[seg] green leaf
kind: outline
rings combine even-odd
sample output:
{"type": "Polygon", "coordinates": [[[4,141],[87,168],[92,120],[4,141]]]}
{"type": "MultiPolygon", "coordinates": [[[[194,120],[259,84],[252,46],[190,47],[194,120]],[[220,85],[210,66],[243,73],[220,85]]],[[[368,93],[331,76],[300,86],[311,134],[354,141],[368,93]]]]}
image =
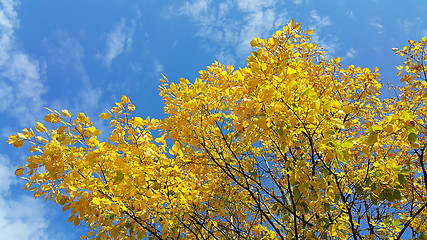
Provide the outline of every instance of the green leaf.
{"type": "Polygon", "coordinates": [[[395,190],[391,188],[386,188],[388,189],[384,189],[379,195],[379,199],[382,200],[389,200],[387,201],[392,202],[396,200],[395,196],[396,197],[399,197],[396,199],[400,199],[400,192],[396,193],[396,196],[395,194],[395,190]]]}
{"type": "Polygon", "coordinates": [[[393,196],[393,200],[390,201],[400,200],[402,198],[402,194],[401,193],[398,189],[394,189],[394,192],[392,198],[393,196]]]}
{"type": "Polygon", "coordinates": [[[291,220],[291,218],[287,215],[283,215],[282,217],[282,221],[285,222],[290,222],[291,220]]]}
{"type": "Polygon", "coordinates": [[[337,160],[340,162],[344,163],[346,162],[344,156],[343,152],[341,151],[336,151],[337,160]]]}
{"type": "Polygon", "coordinates": [[[326,203],[323,203],[323,207],[326,212],[329,212],[331,209],[330,204],[326,203]]]}
{"type": "Polygon", "coordinates": [[[277,203],[272,206],[272,210],[275,211],[277,210],[278,204],[277,203]]]}
{"type": "Polygon", "coordinates": [[[368,177],[365,182],[365,186],[371,186],[372,182],[371,178],[368,177]]]}
{"type": "Polygon", "coordinates": [[[349,141],[347,141],[341,144],[342,147],[345,148],[352,148],[353,146],[353,141],[351,140],[349,141]]]}
{"type": "Polygon", "coordinates": [[[304,202],[301,202],[303,203],[299,203],[301,204],[299,205],[303,207],[305,212],[308,213],[309,211],[308,205],[304,202]]]}
{"type": "Polygon", "coordinates": [[[423,233],[422,233],[418,236],[418,240],[427,240],[427,235],[423,233]]]}
{"type": "Polygon", "coordinates": [[[297,200],[300,196],[301,194],[299,189],[298,186],[294,187],[293,192],[294,201],[295,200],[297,200]]]}
{"type": "Polygon", "coordinates": [[[311,200],[314,201],[318,199],[318,196],[316,191],[314,190],[315,191],[311,191],[310,194],[311,200]]]}
{"type": "Polygon", "coordinates": [[[398,181],[401,185],[405,185],[407,181],[405,176],[402,174],[398,174],[398,181]]]}
{"type": "Polygon", "coordinates": [[[282,127],[278,127],[276,130],[277,134],[281,137],[284,135],[283,128],[282,127]]]}
{"type": "Polygon", "coordinates": [[[403,223],[401,221],[400,219],[395,219],[393,220],[392,221],[392,225],[394,226],[398,226],[403,223]]]}
{"type": "Polygon", "coordinates": [[[375,205],[379,204],[378,203],[377,198],[376,200],[376,196],[375,198],[371,192],[370,196],[371,202],[375,205]]]}
{"type": "Polygon", "coordinates": [[[411,143],[413,143],[417,141],[417,134],[412,132],[408,134],[408,141],[411,143]]]}
{"type": "Polygon", "coordinates": [[[123,180],[124,176],[124,174],[119,170],[115,172],[117,173],[116,174],[113,180],[115,184],[121,182],[123,180]]]}
{"type": "Polygon", "coordinates": [[[401,172],[401,174],[405,175],[409,175],[410,174],[410,170],[405,168],[402,168],[400,172],[401,172]]]}
{"type": "Polygon", "coordinates": [[[251,174],[251,177],[256,178],[258,178],[259,175],[258,175],[257,171],[253,171],[251,174]]]}
{"type": "Polygon", "coordinates": [[[324,217],[317,219],[317,222],[320,224],[322,224],[322,226],[325,226],[329,224],[330,222],[328,218],[324,217]]]}
{"type": "Polygon", "coordinates": [[[363,194],[363,189],[360,185],[356,185],[355,188],[356,193],[359,194],[363,194]]]}
{"type": "Polygon", "coordinates": [[[368,138],[367,136],[366,143],[367,145],[371,145],[375,143],[377,140],[378,133],[376,132],[371,132],[370,134],[369,132],[368,138]]]}

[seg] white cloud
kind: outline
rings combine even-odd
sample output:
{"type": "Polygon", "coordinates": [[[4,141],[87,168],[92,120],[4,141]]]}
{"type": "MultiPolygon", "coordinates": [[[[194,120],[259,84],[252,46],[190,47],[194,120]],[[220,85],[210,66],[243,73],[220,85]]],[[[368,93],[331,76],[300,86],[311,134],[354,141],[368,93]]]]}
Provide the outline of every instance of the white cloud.
{"type": "Polygon", "coordinates": [[[55,41],[47,43],[48,50],[53,64],[59,65],[63,71],[64,70],[71,68],[72,71],[86,76],[86,71],[83,63],[83,59],[85,56],[84,49],[80,43],[77,39],[72,37],[66,32],[60,30],[55,33],[55,41]]]}
{"type": "Polygon", "coordinates": [[[205,20],[205,16],[207,16],[207,12],[208,8],[207,3],[208,5],[208,0],[197,0],[193,2],[192,3],[188,2],[181,6],[179,10],[181,14],[189,16],[194,20],[201,21],[205,20]]]}
{"type": "Polygon", "coordinates": [[[357,53],[357,51],[355,49],[351,48],[349,48],[344,57],[344,59],[353,59],[357,53]]]}
{"type": "Polygon", "coordinates": [[[162,78],[162,75],[160,74],[164,74],[165,76],[165,69],[163,65],[159,60],[155,58],[153,61],[153,66],[154,72],[153,70],[154,77],[158,78],[158,79],[162,78]]]}
{"type": "Polygon", "coordinates": [[[0,196],[4,196],[9,193],[9,189],[11,184],[15,182],[16,182],[13,173],[14,171],[11,166],[10,168],[10,164],[9,160],[6,155],[2,154],[0,154],[0,196]]]}
{"type": "Polygon", "coordinates": [[[46,231],[48,224],[45,219],[44,209],[41,202],[36,200],[32,197],[27,196],[23,196],[17,199],[6,199],[0,198],[0,239],[17,240],[40,240],[49,239],[48,235],[46,231]]]}
{"type": "Polygon", "coordinates": [[[302,4],[303,0],[294,0],[292,1],[296,4],[302,4]]]}
{"type": "Polygon", "coordinates": [[[48,224],[45,218],[45,210],[41,201],[34,199],[33,197],[25,196],[16,197],[12,198],[10,191],[12,184],[16,183],[16,178],[13,174],[14,169],[10,166],[10,162],[7,156],[3,154],[0,154],[0,230],[0,239],[17,240],[38,240],[49,239],[47,232],[47,228],[48,224]]]}
{"type": "Polygon", "coordinates": [[[328,27],[332,25],[332,21],[331,21],[329,16],[325,16],[323,17],[318,14],[316,10],[311,10],[310,15],[311,19],[310,20],[311,24],[309,28],[313,30],[312,40],[325,50],[324,56],[329,59],[337,50],[337,46],[338,38],[334,37],[330,34],[325,34],[325,31],[326,33],[328,27]]]}
{"type": "Polygon", "coordinates": [[[87,85],[83,86],[83,87],[77,95],[77,98],[74,99],[74,106],[79,106],[79,112],[83,112],[90,113],[94,112],[94,109],[98,109],[100,105],[100,100],[102,95],[102,91],[100,89],[92,87],[91,83],[87,83],[87,85]]]}
{"type": "Polygon", "coordinates": [[[18,119],[19,124],[24,125],[33,124],[40,114],[40,110],[44,107],[44,102],[40,96],[45,92],[45,87],[41,79],[42,64],[36,60],[31,58],[26,54],[20,51],[16,46],[14,40],[14,30],[18,25],[17,15],[14,9],[17,3],[11,0],[2,0],[0,12],[0,112],[4,112],[18,119]]]}
{"type": "Polygon", "coordinates": [[[412,27],[414,26],[415,22],[416,21],[412,21],[408,19],[398,19],[398,24],[402,27],[405,32],[405,33],[409,33],[412,27]]]}
{"type": "Polygon", "coordinates": [[[385,29],[383,25],[380,23],[379,19],[375,18],[376,19],[371,20],[370,25],[377,29],[377,33],[380,34],[382,34],[383,33],[385,29]]]}
{"type": "Polygon", "coordinates": [[[408,19],[409,18],[403,19],[399,18],[397,21],[399,26],[405,33],[405,34],[412,35],[415,33],[416,37],[419,38],[426,36],[422,31],[420,28],[420,23],[422,23],[423,22],[421,18],[420,17],[416,17],[418,18],[408,19]]]}
{"type": "MultiPolygon", "coordinates": [[[[42,97],[46,89],[43,80],[45,64],[23,52],[16,43],[14,32],[19,24],[18,18],[15,8],[18,4],[18,1],[8,0],[0,0],[0,113],[4,119],[4,124],[24,126],[33,125],[36,120],[40,119],[45,102],[42,97]]],[[[20,195],[16,196],[12,190],[19,178],[13,175],[15,168],[11,166],[9,159],[6,155],[0,153],[0,239],[17,240],[37,240],[50,239],[47,233],[48,222],[45,214],[46,212],[41,201],[35,199],[31,196],[20,195]]],[[[9,126],[3,126],[0,130],[3,135],[6,131],[10,135],[9,126]]]]}
{"type": "Polygon", "coordinates": [[[156,59],[154,62],[154,66],[155,72],[160,74],[160,73],[164,71],[164,66],[156,59]]]}
{"type": "Polygon", "coordinates": [[[105,64],[109,67],[111,66],[113,60],[118,56],[125,50],[129,50],[131,49],[134,27],[126,27],[124,18],[120,23],[116,25],[114,29],[108,34],[106,43],[107,47],[106,53],[104,55],[100,56],[103,60],[105,64]]]}
{"type": "Polygon", "coordinates": [[[73,111],[72,107],[77,108],[73,110],[80,112],[82,111],[88,113],[99,111],[99,105],[102,94],[102,90],[94,85],[91,81],[84,63],[85,54],[85,50],[78,39],[59,29],[54,35],[54,40],[45,40],[53,64],[59,66],[69,76],[68,80],[72,81],[72,84],[80,87],[71,96],[64,98],[59,101],[54,102],[53,107],[51,103],[50,108],[61,109],[66,108],[73,111]]]}
{"type": "Polygon", "coordinates": [[[237,6],[241,11],[246,12],[256,12],[264,8],[269,8],[274,7],[275,3],[275,1],[271,0],[237,0],[237,6]]]}
{"type": "Polygon", "coordinates": [[[285,15],[279,15],[275,12],[273,8],[267,8],[263,10],[256,10],[250,13],[245,19],[246,23],[240,32],[239,39],[239,43],[237,47],[237,55],[244,55],[251,50],[250,42],[253,37],[261,36],[264,37],[269,37],[271,36],[266,36],[269,32],[273,33],[275,29],[279,28],[285,24],[285,15]]]}
{"type": "Polygon", "coordinates": [[[312,10],[310,13],[311,19],[312,17],[312,23],[313,21],[315,25],[313,26],[318,27],[323,27],[328,26],[332,24],[330,19],[329,16],[321,17],[318,14],[316,10],[312,10]]]}
{"type": "Polygon", "coordinates": [[[205,49],[214,53],[216,59],[225,64],[236,64],[236,61],[244,60],[251,50],[250,42],[253,37],[270,37],[274,30],[278,29],[287,23],[286,16],[286,12],[282,9],[277,8],[278,0],[241,0],[233,1],[229,0],[218,3],[206,0],[194,0],[185,2],[184,4],[177,7],[170,5],[163,11],[163,18],[170,18],[177,15],[189,17],[198,28],[196,35],[208,41],[205,44],[205,49]],[[243,15],[242,21],[238,21],[229,14],[236,14],[236,11],[243,15]]]}

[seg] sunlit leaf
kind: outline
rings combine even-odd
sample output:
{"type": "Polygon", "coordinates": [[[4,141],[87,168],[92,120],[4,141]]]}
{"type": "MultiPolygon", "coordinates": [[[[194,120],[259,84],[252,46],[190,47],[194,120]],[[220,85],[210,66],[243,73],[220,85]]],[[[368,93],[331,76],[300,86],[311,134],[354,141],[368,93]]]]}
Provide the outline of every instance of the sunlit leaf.
{"type": "Polygon", "coordinates": [[[109,113],[103,113],[99,115],[101,119],[105,120],[112,117],[111,116],[109,113]]]}
{"type": "Polygon", "coordinates": [[[37,125],[35,127],[36,131],[41,132],[47,132],[47,131],[46,127],[42,124],[43,123],[37,122],[37,125]]]}
{"type": "Polygon", "coordinates": [[[62,115],[65,117],[71,117],[71,114],[68,110],[64,109],[62,111],[62,115]]]}
{"type": "Polygon", "coordinates": [[[19,169],[15,170],[15,175],[20,176],[23,174],[24,170],[24,168],[17,168],[19,169]]]}

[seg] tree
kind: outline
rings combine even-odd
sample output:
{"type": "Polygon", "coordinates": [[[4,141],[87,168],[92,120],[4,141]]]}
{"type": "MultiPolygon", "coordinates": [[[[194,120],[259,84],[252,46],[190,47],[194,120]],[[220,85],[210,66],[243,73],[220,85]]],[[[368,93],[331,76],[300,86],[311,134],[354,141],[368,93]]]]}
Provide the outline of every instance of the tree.
{"type": "Polygon", "coordinates": [[[292,21],[269,39],[254,38],[250,44],[257,49],[247,59],[247,67],[238,70],[216,62],[200,73],[200,77],[192,83],[183,78],[178,84],[161,79],[160,94],[165,102],[164,111],[168,117],[162,120],[132,116],[134,106],[125,95],[110,111],[100,114],[101,119],[110,120],[111,133],[104,143],[98,139],[100,132],[82,112],[74,119],[68,110],[52,111],[43,119],[53,128],[49,131],[42,123],[11,136],[7,142],[21,148],[24,140],[32,143],[26,164],[15,171],[18,176],[25,172],[26,188],[33,192],[36,198],[42,196],[62,205],[64,211],[71,209],[70,221],[77,225],[83,220],[92,230],[87,237],[115,239],[140,239],[147,237],[154,239],[358,239],[399,239],[404,234],[413,238],[425,238],[427,231],[427,173],[426,154],[427,140],[426,129],[427,62],[426,37],[418,42],[411,41],[402,50],[392,49],[405,58],[403,65],[398,67],[403,87],[394,88],[397,97],[380,99],[381,84],[377,67],[373,70],[352,66],[342,67],[339,58],[325,59],[323,50],[310,40],[311,30],[302,30],[299,23],[292,21]]]}

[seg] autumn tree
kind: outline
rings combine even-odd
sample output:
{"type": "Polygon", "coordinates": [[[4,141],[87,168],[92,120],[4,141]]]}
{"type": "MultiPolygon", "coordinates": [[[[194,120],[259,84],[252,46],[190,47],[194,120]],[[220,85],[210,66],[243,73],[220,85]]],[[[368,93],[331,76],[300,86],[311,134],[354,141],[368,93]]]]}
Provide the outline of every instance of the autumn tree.
{"type": "Polygon", "coordinates": [[[312,30],[303,30],[298,23],[292,21],[269,39],[254,38],[251,44],[255,49],[247,59],[247,67],[236,70],[231,66],[225,66],[217,62],[200,72],[200,77],[191,82],[183,78],[177,83],[161,80],[160,93],[165,103],[164,110],[167,117],[161,120],[132,116],[134,106],[125,95],[111,110],[100,115],[102,119],[110,121],[111,132],[106,141],[100,141],[100,132],[82,112],[73,117],[68,110],[52,111],[44,118],[50,130],[41,123],[10,137],[8,142],[20,148],[25,140],[31,143],[30,154],[25,165],[17,169],[15,173],[27,181],[25,188],[34,192],[35,197],[43,197],[62,205],[64,211],[71,210],[69,221],[77,226],[83,220],[92,230],[86,238],[106,239],[261,239],[374,239],[425,238],[427,231],[427,152],[426,97],[427,91],[426,64],[427,59],[426,38],[418,42],[411,41],[402,50],[392,49],[405,58],[403,65],[398,67],[402,87],[394,89],[397,94],[392,98],[380,97],[382,85],[377,67],[373,70],[352,66],[342,67],[339,58],[326,59],[321,48],[311,41],[312,30]]]}

